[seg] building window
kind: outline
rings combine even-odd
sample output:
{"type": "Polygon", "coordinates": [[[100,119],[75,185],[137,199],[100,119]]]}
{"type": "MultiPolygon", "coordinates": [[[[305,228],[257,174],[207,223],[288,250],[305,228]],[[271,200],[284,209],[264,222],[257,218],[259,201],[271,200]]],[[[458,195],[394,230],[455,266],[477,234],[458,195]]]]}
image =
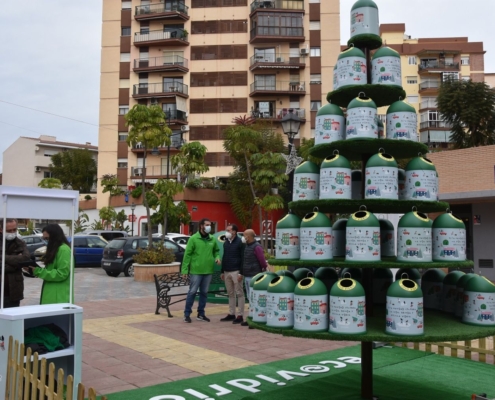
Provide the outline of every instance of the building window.
{"type": "Polygon", "coordinates": [[[442,79],[444,82],[450,80],[455,80],[453,81],[459,80],[459,72],[444,72],[442,75],[442,79]]]}
{"type": "Polygon", "coordinates": [[[128,132],[119,132],[118,135],[118,140],[121,141],[126,141],[128,136],[128,132]]]}
{"type": "Polygon", "coordinates": [[[311,74],[310,77],[310,84],[321,84],[321,74],[311,74]]]}
{"type": "Polygon", "coordinates": [[[122,27],[121,30],[121,36],[130,36],[131,34],[131,27],[122,27]]]}
{"type": "Polygon", "coordinates": [[[130,62],[130,53],[120,53],[120,62],[130,62]]]}
{"type": "Polygon", "coordinates": [[[407,76],[406,79],[407,84],[417,84],[418,82],[418,80],[416,76],[407,76]]]}
{"type": "Polygon", "coordinates": [[[469,81],[471,79],[470,76],[471,75],[464,75],[466,76],[462,76],[461,79],[464,81],[469,81]]]}
{"type": "Polygon", "coordinates": [[[118,162],[117,164],[117,168],[128,168],[128,163],[126,162],[118,162]]]}
{"type": "Polygon", "coordinates": [[[408,64],[411,65],[417,65],[417,60],[415,56],[409,56],[408,59],[408,64]]]}
{"type": "Polygon", "coordinates": [[[320,57],[321,55],[321,48],[319,47],[311,47],[310,50],[310,56],[313,57],[320,57]]]}
{"type": "Polygon", "coordinates": [[[48,171],[44,171],[43,176],[45,178],[52,178],[53,176],[52,172],[48,171]]]}
{"type": "Polygon", "coordinates": [[[128,0],[122,0],[122,10],[132,9],[132,1],[128,0]]]}
{"type": "Polygon", "coordinates": [[[461,57],[461,65],[468,65],[470,64],[470,60],[469,56],[464,56],[466,57],[461,57]]]}
{"type": "Polygon", "coordinates": [[[122,105],[120,106],[119,107],[119,115],[124,115],[128,113],[129,111],[129,105],[122,105]]]}
{"type": "Polygon", "coordinates": [[[312,30],[321,30],[321,25],[320,21],[310,21],[309,29],[312,30]]]}
{"type": "Polygon", "coordinates": [[[407,97],[407,101],[412,104],[417,103],[418,103],[419,99],[419,96],[415,95],[414,96],[408,95],[407,97]]]}
{"type": "Polygon", "coordinates": [[[310,106],[310,110],[313,111],[318,111],[321,107],[321,101],[311,101],[310,106]]]}

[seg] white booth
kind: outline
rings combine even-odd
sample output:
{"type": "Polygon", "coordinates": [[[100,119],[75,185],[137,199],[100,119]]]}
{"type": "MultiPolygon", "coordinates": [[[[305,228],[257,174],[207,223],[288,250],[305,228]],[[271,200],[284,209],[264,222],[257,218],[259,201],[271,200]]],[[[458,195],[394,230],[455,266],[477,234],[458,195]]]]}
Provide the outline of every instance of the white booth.
{"type": "MultiPolygon", "coordinates": [[[[20,343],[24,343],[24,331],[29,328],[52,323],[64,330],[69,340],[70,346],[62,350],[47,353],[39,356],[55,364],[56,370],[63,368],[65,376],[72,375],[74,379],[74,398],[77,398],[77,386],[81,380],[82,356],[82,326],[83,308],[70,304],[53,304],[17,307],[13,308],[3,308],[5,273],[5,236],[3,236],[2,257],[2,277],[0,305],[0,336],[7,342],[10,335],[20,343]]],[[[7,186],[0,186],[0,218],[4,218],[3,229],[5,233],[5,218],[55,220],[71,220],[73,233],[74,222],[78,217],[78,199],[79,193],[75,191],[7,186]]],[[[0,351],[0,397],[5,393],[8,351],[0,351]]],[[[69,278],[71,282],[69,298],[72,298],[73,288],[73,280],[69,278]]],[[[74,270],[74,260],[72,256],[71,272],[74,270]]],[[[73,254],[73,241],[71,241],[71,249],[73,254]]]]}

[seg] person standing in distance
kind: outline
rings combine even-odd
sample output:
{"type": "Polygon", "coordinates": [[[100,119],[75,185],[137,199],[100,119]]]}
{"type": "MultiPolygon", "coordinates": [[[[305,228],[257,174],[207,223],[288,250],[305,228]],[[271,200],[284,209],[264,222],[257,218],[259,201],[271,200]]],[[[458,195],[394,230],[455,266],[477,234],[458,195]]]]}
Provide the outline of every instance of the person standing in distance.
{"type": "Polygon", "coordinates": [[[197,320],[207,322],[211,321],[205,314],[205,309],[208,291],[214,269],[214,263],[221,264],[219,253],[219,248],[214,237],[210,234],[211,230],[211,220],[204,218],[199,223],[199,231],[190,237],[187,244],[180,272],[184,275],[190,274],[190,286],[187,294],[184,315],[184,322],[188,323],[192,322],[190,316],[198,288],[200,292],[197,313],[197,320]]]}
{"type": "Polygon", "coordinates": [[[233,321],[232,324],[239,324],[243,322],[245,303],[244,293],[242,283],[243,278],[242,273],[243,255],[245,246],[237,234],[239,228],[234,224],[229,224],[226,229],[224,247],[224,251],[222,261],[221,278],[225,283],[228,295],[229,303],[229,314],[219,321],[233,321]],[[236,297],[238,309],[237,318],[235,313],[236,309],[236,297]]]}
{"type": "MultiPolygon", "coordinates": [[[[246,293],[249,299],[251,299],[250,286],[251,279],[258,273],[266,271],[267,267],[267,263],[264,254],[263,248],[255,239],[255,232],[251,229],[247,229],[244,233],[244,237],[246,244],[244,251],[244,256],[243,271],[246,293]]],[[[247,321],[243,321],[240,326],[248,326],[247,321]]]]}
{"type": "Polygon", "coordinates": [[[25,262],[30,260],[30,255],[25,242],[17,237],[17,220],[13,219],[5,219],[6,226],[5,233],[3,233],[3,220],[0,220],[0,260],[1,262],[3,239],[3,235],[5,238],[5,274],[4,297],[4,308],[19,307],[20,302],[23,298],[24,285],[22,269],[19,265],[20,262],[25,262]]]}

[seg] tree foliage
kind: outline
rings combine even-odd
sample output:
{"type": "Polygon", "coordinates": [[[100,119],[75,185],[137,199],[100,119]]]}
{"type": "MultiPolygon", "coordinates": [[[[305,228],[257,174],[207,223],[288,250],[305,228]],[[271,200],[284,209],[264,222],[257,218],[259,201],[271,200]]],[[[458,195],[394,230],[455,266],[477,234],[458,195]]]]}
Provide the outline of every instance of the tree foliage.
{"type": "Polygon", "coordinates": [[[97,172],[97,165],[96,161],[93,157],[93,153],[87,149],[72,149],[55,154],[51,158],[52,162],[49,167],[53,177],[59,179],[64,189],[71,188],[82,193],[86,193],[90,192],[96,180],[97,172]]]}
{"type": "Polygon", "coordinates": [[[110,206],[111,197],[123,195],[126,192],[119,187],[119,182],[116,174],[106,174],[102,176],[100,180],[100,184],[103,188],[102,192],[105,193],[109,192],[109,203],[108,203],[110,206]]]}
{"type": "Polygon", "coordinates": [[[209,169],[208,165],[205,162],[205,156],[208,148],[199,142],[195,141],[196,142],[191,142],[182,146],[179,153],[172,157],[171,161],[172,167],[179,173],[181,183],[185,183],[185,182],[189,175],[206,173],[209,169]]]}
{"type": "Polygon", "coordinates": [[[55,189],[62,189],[62,184],[60,180],[55,178],[43,178],[38,185],[40,188],[55,189]]]}
{"type": "Polygon", "coordinates": [[[490,89],[488,85],[482,82],[448,80],[442,84],[439,90],[437,101],[438,109],[442,116],[444,121],[452,126],[452,132],[451,139],[454,143],[456,148],[462,148],[475,147],[495,144],[495,91],[490,89]]]}

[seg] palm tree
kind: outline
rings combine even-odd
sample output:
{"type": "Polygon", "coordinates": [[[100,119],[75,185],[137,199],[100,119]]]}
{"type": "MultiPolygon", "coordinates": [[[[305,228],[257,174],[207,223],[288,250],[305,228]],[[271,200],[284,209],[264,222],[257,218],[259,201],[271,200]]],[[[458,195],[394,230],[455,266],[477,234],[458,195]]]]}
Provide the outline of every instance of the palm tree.
{"type": "Polygon", "coordinates": [[[149,247],[152,247],[152,237],[150,209],[146,195],[146,160],[148,151],[154,148],[168,146],[170,143],[171,130],[167,127],[165,114],[161,108],[155,105],[148,107],[144,105],[137,104],[125,115],[126,125],[130,127],[127,139],[128,146],[135,146],[139,144],[143,149],[143,159],[142,188],[143,204],[145,207],[147,215],[149,247]]]}

